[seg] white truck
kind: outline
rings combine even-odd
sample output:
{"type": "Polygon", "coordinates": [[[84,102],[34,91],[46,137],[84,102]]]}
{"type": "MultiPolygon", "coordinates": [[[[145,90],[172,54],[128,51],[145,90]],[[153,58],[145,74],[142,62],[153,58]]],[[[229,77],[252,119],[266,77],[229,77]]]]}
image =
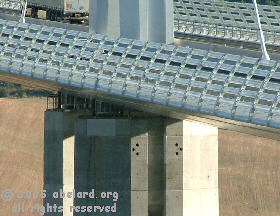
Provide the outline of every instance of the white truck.
{"type": "Polygon", "coordinates": [[[82,19],[83,17],[88,16],[89,12],[89,0],[27,0],[27,16],[29,15],[34,18],[36,18],[36,17],[50,20],[55,21],[63,19],[68,19],[73,21],[77,21],[82,19]]]}
{"type": "Polygon", "coordinates": [[[21,0],[0,0],[0,9],[14,10],[17,11],[21,10],[21,0]]]}

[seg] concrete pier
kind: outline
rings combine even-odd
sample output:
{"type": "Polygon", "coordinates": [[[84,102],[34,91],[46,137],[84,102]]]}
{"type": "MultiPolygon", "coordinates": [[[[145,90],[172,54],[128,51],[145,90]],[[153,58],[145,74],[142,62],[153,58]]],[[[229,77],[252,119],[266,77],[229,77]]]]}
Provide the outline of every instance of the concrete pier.
{"type": "Polygon", "coordinates": [[[134,118],[131,122],[131,215],[134,216],[163,215],[164,211],[165,192],[164,167],[164,148],[162,136],[163,132],[163,119],[156,117],[151,117],[147,118],[134,118]]]}
{"type": "MultiPolygon", "coordinates": [[[[101,212],[98,210],[96,212],[87,213],[87,215],[109,215],[113,214],[118,215],[130,215],[130,153],[129,120],[125,119],[116,120],[114,119],[83,119],[81,118],[76,121],[75,130],[75,192],[94,192],[94,198],[89,197],[85,198],[75,198],[75,206],[108,206],[109,213],[101,212]],[[110,194],[111,191],[113,193],[108,197],[101,196],[101,193],[110,194]],[[112,197],[114,193],[116,197],[112,197]]],[[[78,212],[73,215],[84,215],[84,213],[78,213],[78,212]]]]}
{"type": "MultiPolygon", "coordinates": [[[[116,211],[113,215],[121,215],[146,216],[154,214],[158,215],[162,215],[164,207],[164,178],[163,155],[162,121],[153,119],[93,119],[81,118],[76,121],[75,130],[75,190],[82,192],[90,192],[94,191],[96,198],[81,199],[76,198],[74,203],[79,206],[83,205],[90,206],[107,206],[110,211],[116,211]],[[102,198],[102,193],[111,194],[108,198],[102,198]]],[[[96,213],[86,215],[105,215],[98,210],[96,213]]],[[[82,213],[76,213],[73,215],[82,215],[82,213]]]]}
{"type": "Polygon", "coordinates": [[[65,207],[71,205],[71,199],[62,199],[59,193],[54,193],[60,197],[54,198],[53,195],[54,192],[60,192],[60,190],[73,188],[73,165],[71,162],[71,155],[73,159],[74,139],[74,122],[77,114],[70,112],[66,112],[46,111],[45,114],[44,125],[45,123],[44,134],[44,190],[46,190],[46,197],[44,200],[44,205],[46,213],[44,215],[60,216],[64,215],[69,215],[66,210],[62,211],[64,209],[58,207],[60,206],[65,207]],[[57,208],[55,206],[56,204],[57,208]]]}
{"type": "Polygon", "coordinates": [[[132,117],[128,118],[116,117],[100,118],[67,112],[46,111],[45,116],[45,188],[48,192],[48,197],[44,200],[44,204],[64,206],[64,213],[56,213],[52,212],[45,215],[73,216],[84,215],[86,211],[81,211],[82,208],[69,210],[71,206],[92,206],[90,213],[86,208],[87,215],[106,215],[149,216],[155,215],[168,216],[219,216],[218,179],[218,128],[194,122],[171,119],[165,119],[158,117],[132,117]],[[52,192],[59,192],[62,187],[66,197],[66,192],[72,192],[71,198],[51,199],[52,192]]]}
{"type": "Polygon", "coordinates": [[[218,182],[218,128],[202,124],[196,122],[172,120],[167,120],[165,123],[165,135],[166,157],[166,216],[219,216],[218,182]]]}
{"type": "Polygon", "coordinates": [[[92,33],[96,33],[126,38],[136,39],[146,41],[150,41],[169,44],[173,42],[174,38],[173,27],[173,0],[117,0],[91,0],[90,3],[89,31],[92,33]]]}

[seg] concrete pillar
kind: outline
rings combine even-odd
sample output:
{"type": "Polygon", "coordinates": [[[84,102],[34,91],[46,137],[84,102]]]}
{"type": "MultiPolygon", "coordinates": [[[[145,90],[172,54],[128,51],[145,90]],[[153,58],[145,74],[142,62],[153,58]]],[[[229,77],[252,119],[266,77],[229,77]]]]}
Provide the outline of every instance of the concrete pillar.
{"type": "Polygon", "coordinates": [[[165,161],[166,165],[166,216],[219,216],[218,184],[218,128],[202,124],[196,122],[171,120],[165,120],[165,139],[166,157],[165,161]]]}
{"type": "MultiPolygon", "coordinates": [[[[74,202],[73,196],[68,197],[66,193],[72,192],[74,188],[74,135],[70,137],[65,139],[63,143],[63,191],[65,195],[63,199],[63,216],[73,216],[73,214],[70,210],[71,206],[73,206],[74,202]]],[[[73,126],[73,124],[71,121],[71,125],[73,126]]]]}
{"type": "MultiPolygon", "coordinates": [[[[163,156],[162,121],[133,119],[91,119],[81,118],[77,120],[75,128],[75,190],[79,191],[94,192],[96,198],[81,199],[75,198],[75,205],[96,206],[107,206],[108,211],[115,211],[114,215],[127,216],[131,215],[136,216],[162,215],[164,207],[164,177],[163,156]],[[112,193],[109,198],[101,199],[102,192],[112,193]]],[[[104,213],[96,213],[86,215],[104,215],[104,213]]],[[[73,215],[83,215],[83,213],[76,213],[73,215]]]]}
{"type": "Polygon", "coordinates": [[[148,22],[149,30],[149,37],[148,41],[150,41],[162,43],[173,44],[174,40],[174,29],[173,0],[147,0],[149,4],[149,15],[148,13],[149,18],[148,22]]]}
{"type": "Polygon", "coordinates": [[[44,121],[44,190],[46,190],[46,198],[44,199],[45,215],[59,216],[66,215],[70,215],[66,208],[70,205],[73,205],[73,200],[69,199],[63,199],[60,195],[60,190],[68,190],[74,187],[73,183],[74,177],[73,178],[74,142],[74,121],[76,117],[76,114],[69,112],[46,111],[44,121]],[[53,197],[55,191],[55,196],[58,195],[58,197],[53,197]]]}
{"type": "Polygon", "coordinates": [[[89,21],[89,31],[92,33],[96,33],[100,34],[116,36],[119,37],[120,35],[120,19],[119,0],[90,0],[89,21]]]}
{"type": "Polygon", "coordinates": [[[90,33],[95,33],[127,38],[164,43],[168,44],[173,43],[174,36],[173,19],[173,0],[152,0],[154,1],[146,0],[90,0],[90,6],[89,29],[90,33]]]}
{"type": "Polygon", "coordinates": [[[164,163],[163,126],[163,120],[160,118],[151,118],[133,119],[131,121],[131,215],[134,216],[163,215],[164,211],[165,194],[164,163]]]}

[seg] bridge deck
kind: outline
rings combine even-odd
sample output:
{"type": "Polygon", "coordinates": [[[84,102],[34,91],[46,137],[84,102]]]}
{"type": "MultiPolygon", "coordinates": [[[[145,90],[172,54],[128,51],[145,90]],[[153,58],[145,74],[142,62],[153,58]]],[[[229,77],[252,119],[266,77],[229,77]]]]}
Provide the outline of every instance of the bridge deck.
{"type": "MultiPolygon", "coordinates": [[[[239,40],[242,41],[259,42],[257,31],[257,24],[255,18],[253,4],[247,3],[240,3],[224,1],[210,0],[174,0],[174,30],[179,33],[184,33],[196,35],[200,35],[209,37],[239,40]]],[[[280,20],[280,6],[258,5],[264,35],[267,44],[276,45],[280,45],[280,25],[278,21],[280,20]]],[[[6,8],[14,10],[21,10],[20,0],[2,0],[0,3],[0,8],[6,8]]]]}
{"type": "MultiPolygon", "coordinates": [[[[240,3],[224,1],[210,0],[187,0],[189,1],[181,0],[174,0],[174,9],[175,27],[176,31],[183,33],[190,33],[198,35],[203,35],[215,37],[232,39],[246,41],[259,41],[257,31],[257,25],[254,12],[253,3],[240,3]]],[[[259,5],[258,8],[265,38],[268,44],[280,44],[280,26],[278,21],[280,20],[280,6],[259,5]]]]}
{"type": "Polygon", "coordinates": [[[19,23],[12,21],[0,20],[0,69],[7,77],[16,77],[17,80],[30,78],[38,80],[42,84],[46,83],[50,86],[65,87],[93,95],[106,95],[108,99],[123,101],[141,106],[152,105],[164,112],[176,113],[180,116],[192,114],[209,118],[218,117],[220,121],[227,122],[231,121],[247,123],[274,128],[280,128],[280,99],[279,95],[280,81],[280,62],[274,61],[265,61],[260,59],[228,54],[155,43],[112,37],[37,25],[19,23]]]}

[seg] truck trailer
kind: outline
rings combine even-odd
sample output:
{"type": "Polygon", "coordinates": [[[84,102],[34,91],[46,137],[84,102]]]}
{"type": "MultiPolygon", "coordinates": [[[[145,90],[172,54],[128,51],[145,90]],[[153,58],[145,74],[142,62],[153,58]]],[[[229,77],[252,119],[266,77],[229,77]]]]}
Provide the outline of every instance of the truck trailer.
{"type": "Polygon", "coordinates": [[[0,9],[12,10],[19,11],[21,10],[21,0],[0,0],[0,9]]]}
{"type": "Polygon", "coordinates": [[[28,0],[27,3],[27,17],[28,15],[34,18],[41,18],[50,20],[55,21],[63,19],[69,19],[70,21],[81,20],[84,18],[82,17],[87,17],[89,13],[89,0],[28,0]]]}

